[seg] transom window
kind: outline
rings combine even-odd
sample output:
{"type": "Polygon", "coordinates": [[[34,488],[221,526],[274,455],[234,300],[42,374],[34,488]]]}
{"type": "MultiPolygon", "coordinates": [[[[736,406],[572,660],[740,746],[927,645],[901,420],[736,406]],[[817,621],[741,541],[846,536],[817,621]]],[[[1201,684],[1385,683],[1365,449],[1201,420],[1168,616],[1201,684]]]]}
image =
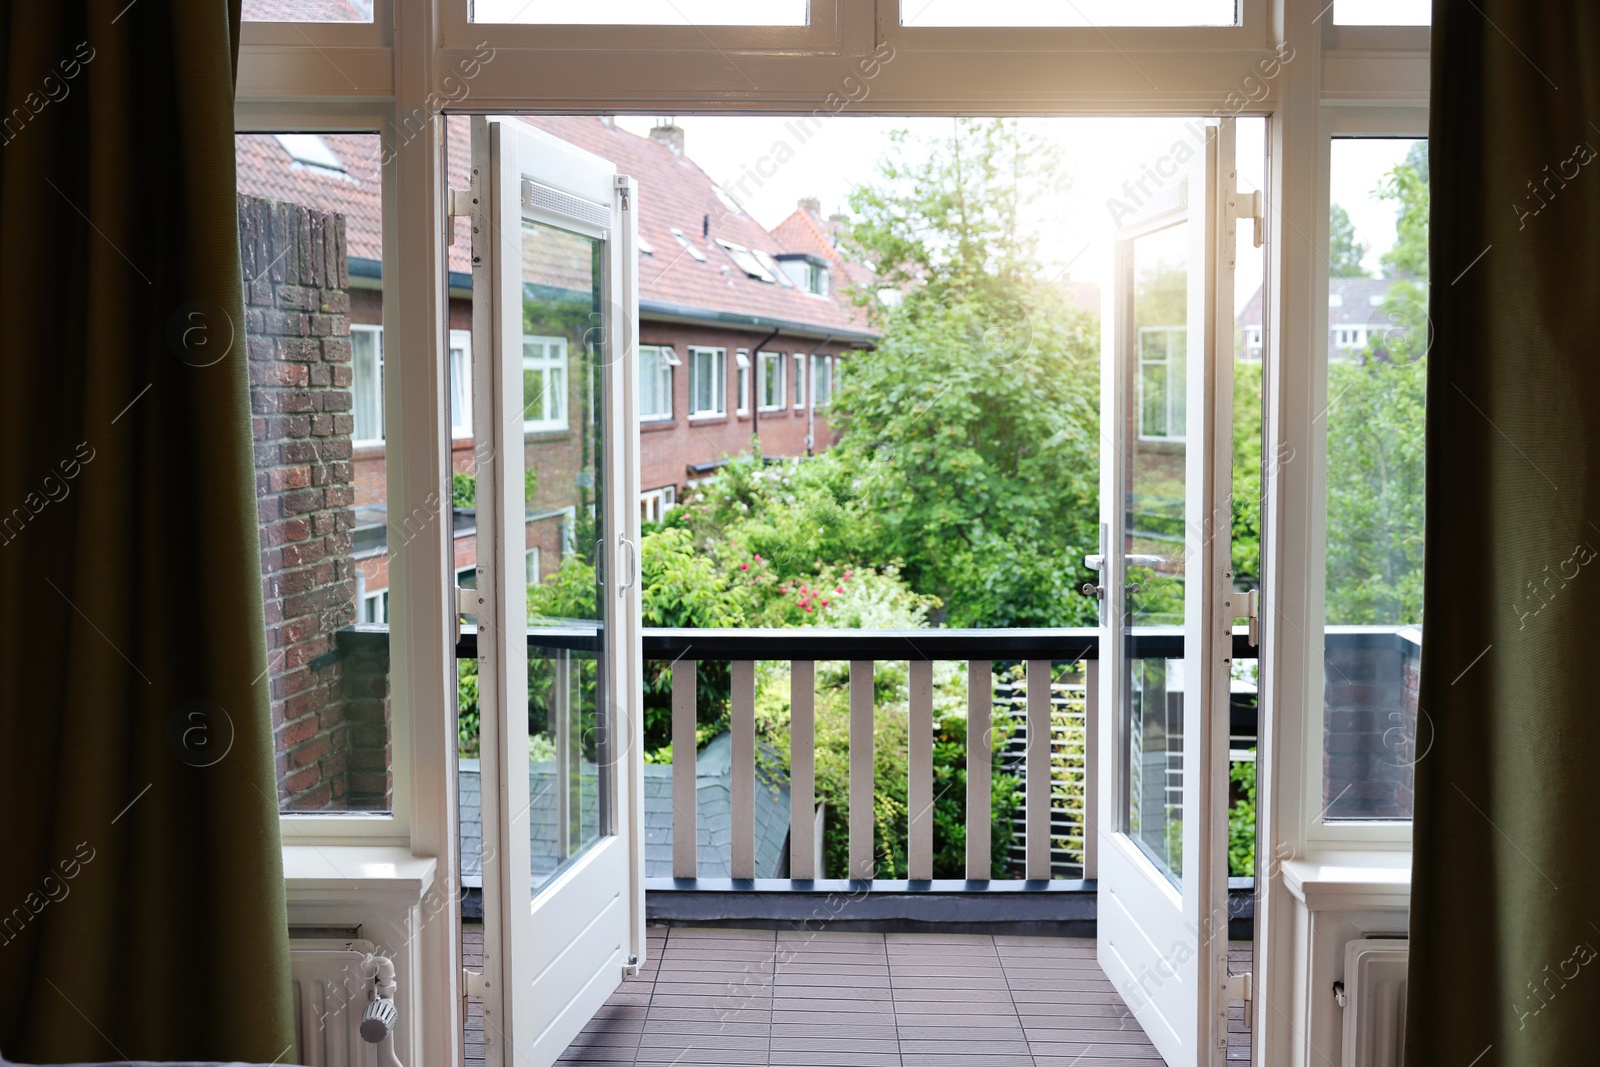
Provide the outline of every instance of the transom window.
{"type": "Polygon", "coordinates": [[[725,376],[726,350],[721,348],[691,347],[689,351],[690,359],[690,417],[718,416],[726,414],[726,387],[725,376]]]}
{"type": "Polygon", "coordinates": [[[565,338],[530,336],[523,337],[523,416],[525,432],[567,429],[567,342],[565,338]]]}

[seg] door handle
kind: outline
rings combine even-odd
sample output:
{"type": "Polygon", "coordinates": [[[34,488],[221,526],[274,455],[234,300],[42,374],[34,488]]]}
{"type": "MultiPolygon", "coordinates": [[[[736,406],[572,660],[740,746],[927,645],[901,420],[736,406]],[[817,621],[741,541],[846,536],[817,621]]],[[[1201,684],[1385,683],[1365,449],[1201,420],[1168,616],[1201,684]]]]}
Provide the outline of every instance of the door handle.
{"type": "Polygon", "coordinates": [[[623,580],[619,585],[618,592],[620,597],[626,594],[634,585],[637,577],[638,563],[638,552],[637,547],[631,539],[624,537],[619,539],[619,549],[626,549],[628,560],[626,564],[619,563],[619,571],[623,580]]]}

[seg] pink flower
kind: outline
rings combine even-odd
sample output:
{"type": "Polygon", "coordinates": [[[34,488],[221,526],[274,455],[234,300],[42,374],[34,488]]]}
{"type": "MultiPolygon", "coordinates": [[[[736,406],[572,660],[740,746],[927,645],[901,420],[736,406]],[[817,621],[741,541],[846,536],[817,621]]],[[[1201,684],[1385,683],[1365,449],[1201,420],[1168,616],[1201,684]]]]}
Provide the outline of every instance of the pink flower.
{"type": "Polygon", "coordinates": [[[754,557],[755,562],[759,563],[764,562],[763,558],[759,554],[755,554],[754,557]]]}
{"type": "Polygon", "coordinates": [[[823,607],[827,607],[830,601],[824,599],[820,602],[823,607]]]}
{"type": "Polygon", "coordinates": [[[842,594],[844,591],[841,584],[841,586],[836,586],[836,593],[842,594]]]}
{"type": "Polygon", "coordinates": [[[847,581],[852,578],[853,572],[847,570],[843,575],[843,580],[847,581]]]}
{"type": "Polygon", "coordinates": [[[813,608],[808,605],[803,605],[805,612],[812,612],[813,608]]]}
{"type": "Polygon", "coordinates": [[[749,570],[749,564],[741,564],[740,567],[741,570],[749,570]]]}

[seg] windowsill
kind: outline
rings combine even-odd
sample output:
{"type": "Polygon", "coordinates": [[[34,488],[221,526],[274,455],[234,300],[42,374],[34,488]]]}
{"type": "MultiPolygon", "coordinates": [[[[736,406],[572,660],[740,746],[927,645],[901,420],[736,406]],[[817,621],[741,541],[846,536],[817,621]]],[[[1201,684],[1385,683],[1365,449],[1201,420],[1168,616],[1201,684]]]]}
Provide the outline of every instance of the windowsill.
{"type": "Polygon", "coordinates": [[[640,419],[640,432],[645,433],[671,429],[677,424],[675,418],[667,417],[668,418],[640,419]]]}
{"type": "Polygon", "coordinates": [[[396,846],[308,846],[286,845],[281,848],[288,902],[327,901],[416,903],[435,882],[438,862],[432,858],[413,856],[408,848],[396,846]]]}
{"type": "Polygon", "coordinates": [[[708,413],[692,414],[688,416],[690,422],[703,422],[726,421],[728,417],[727,413],[706,412],[708,413]]]}
{"type": "Polygon", "coordinates": [[[763,416],[788,414],[790,410],[787,406],[780,407],[764,407],[758,408],[758,414],[763,416]]]}
{"type": "Polygon", "coordinates": [[[537,437],[549,439],[556,436],[570,434],[570,426],[564,424],[556,424],[532,426],[525,423],[524,428],[524,437],[537,437]]]}
{"type": "Polygon", "coordinates": [[[378,440],[356,441],[351,442],[353,459],[366,458],[382,454],[385,450],[387,444],[383,439],[378,440]]]}
{"type": "Polygon", "coordinates": [[[1411,884],[1411,852],[1322,852],[1315,858],[1283,861],[1282,868],[1284,883],[1294,897],[1313,911],[1342,911],[1381,908],[1409,908],[1411,884]]]}

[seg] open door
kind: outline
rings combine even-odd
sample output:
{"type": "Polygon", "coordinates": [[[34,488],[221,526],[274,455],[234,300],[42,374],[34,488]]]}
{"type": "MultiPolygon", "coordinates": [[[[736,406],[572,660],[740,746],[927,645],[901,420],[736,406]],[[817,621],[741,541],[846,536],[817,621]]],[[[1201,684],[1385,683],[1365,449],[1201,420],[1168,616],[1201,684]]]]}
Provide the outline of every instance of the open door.
{"type": "Polygon", "coordinates": [[[478,580],[461,605],[479,626],[485,964],[484,979],[486,1062],[504,1067],[543,1067],[556,1059],[643,954],[641,683],[635,387],[637,301],[636,202],[633,184],[612,166],[516,119],[479,119],[472,125],[473,328],[478,580]],[[546,579],[559,570],[555,585],[529,574],[530,561],[540,561],[546,579]]]}
{"type": "Polygon", "coordinates": [[[1098,959],[1169,1066],[1222,1064],[1226,1050],[1227,964],[1226,821],[1231,610],[1230,511],[1231,469],[1232,237],[1233,122],[1208,127],[1184,177],[1121,228],[1104,316],[1102,371],[1102,520],[1099,743],[1098,959]]]}

